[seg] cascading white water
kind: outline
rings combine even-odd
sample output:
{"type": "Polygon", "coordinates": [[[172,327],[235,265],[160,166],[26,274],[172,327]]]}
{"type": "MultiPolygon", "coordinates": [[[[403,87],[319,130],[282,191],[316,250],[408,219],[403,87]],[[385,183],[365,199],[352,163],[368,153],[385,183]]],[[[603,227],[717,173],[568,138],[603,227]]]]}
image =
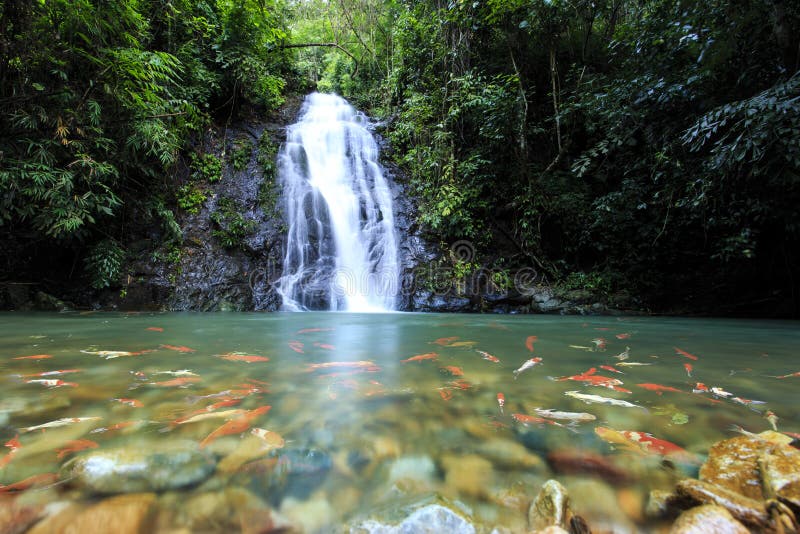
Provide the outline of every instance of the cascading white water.
{"type": "Polygon", "coordinates": [[[295,311],[321,309],[365,312],[394,310],[398,289],[399,267],[391,194],[378,162],[378,146],[367,128],[367,118],[337,95],[314,93],[306,97],[298,122],[288,128],[286,142],[279,155],[279,177],[283,187],[289,227],[282,276],[277,287],[285,309],[295,311]]]}

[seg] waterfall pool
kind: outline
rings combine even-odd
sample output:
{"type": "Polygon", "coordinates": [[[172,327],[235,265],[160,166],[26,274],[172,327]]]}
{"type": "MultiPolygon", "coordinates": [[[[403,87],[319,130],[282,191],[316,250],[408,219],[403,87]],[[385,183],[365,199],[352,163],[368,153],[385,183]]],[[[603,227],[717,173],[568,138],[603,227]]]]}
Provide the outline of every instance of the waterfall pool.
{"type": "Polygon", "coordinates": [[[328,532],[367,518],[393,523],[416,501],[445,498],[480,528],[527,532],[527,507],[547,479],[558,479],[570,492],[573,508],[594,529],[655,530],[667,524],[647,519],[643,511],[650,490],[670,490],[679,479],[694,475],[712,443],[735,436],[732,424],[756,433],[772,428],[766,412],[775,413],[779,431],[800,432],[799,360],[800,330],[795,322],[633,317],[588,317],[316,313],[259,314],[118,313],[0,314],[0,364],[2,368],[0,493],[31,506],[48,505],[52,521],[71,508],[73,516],[125,494],[147,509],[148,532],[262,532],[286,523],[309,532],[328,532]],[[612,431],[636,431],[673,444],[675,450],[643,451],[641,445],[615,442],[612,431]],[[594,402],[595,396],[627,402],[630,406],[594,402]],[[545,409],[590,415],[556,417],[545,409]],[[514,373],[533,357],[535,365],[514,373]]]}

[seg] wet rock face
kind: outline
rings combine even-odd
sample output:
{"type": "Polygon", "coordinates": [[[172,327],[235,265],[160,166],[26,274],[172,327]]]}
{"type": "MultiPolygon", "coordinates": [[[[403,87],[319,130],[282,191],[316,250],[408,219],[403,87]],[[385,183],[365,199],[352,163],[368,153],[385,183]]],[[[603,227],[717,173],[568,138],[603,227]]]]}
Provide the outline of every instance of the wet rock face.
{"type": "Polygon", "coordinates": [[[725,508],[714,505],[703,505],[684,512],[672,526],[670,530],[670,534],[706,534],[711,532],[722,534],[747,534],[750,532],[742,524],[735,520],[725,508]]]}
{"type": "Polygon", "coordinates": [[[211,453],[196,448],[196,443],[188,441],[165,442],[160,444],[157,450],[146,450],[133,446],[95,451],[79,456],[62,466],[61,479],[70,479],[71,483],[93,493],[105,494],[171,490],[199,483],[211,475],[215,468],[216,463],[211,453]]]}
{"type": "Polygon", "coordinates": [[[747,436],[741,436],[717,443],[711,449],[707,460],[700,470],[700,480],[728,489],[746,497],[760,501],[768,497],[763,491],[764,483],[768,483],[778,497],[800,506],[800,451],[786,444],[747,436]]]}

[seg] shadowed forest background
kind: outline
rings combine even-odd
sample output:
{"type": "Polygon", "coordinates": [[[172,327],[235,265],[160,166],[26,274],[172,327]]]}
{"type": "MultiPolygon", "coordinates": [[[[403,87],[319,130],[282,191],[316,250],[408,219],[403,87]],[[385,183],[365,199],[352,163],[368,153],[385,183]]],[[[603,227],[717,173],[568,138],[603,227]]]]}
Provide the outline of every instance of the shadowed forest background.
{"type": "MultiPolygon", "coordinates": [[[[800,61],[800,4],[781,0],[687,2],[672,0],[523,1],[269,0],[0,0],[0,283],[35,283],[56,294],[67,284],[117,289],[142,252],[130,245],[146,228],[161,251],[180,251],[185,242],[179,216],[206,202],[205,185],[219,180],[225,166],[242,167],[242,149],[223,138],[221,154],[206,151],[205,134],[250,113],[268,117],[298,96],[314,90],[338,92],[376,120],[387,142],[383,157],[400,171],[419,207],[416,223],[431,242],[442,245],[441,261],[454,263],[453,277],[491,269],[499,286],[507,282],[502,273],[533,266],[547,284],[604,294],[624,291],[635,296],[640,308],[666,312],[797,317],[800,312],[800,61]],[[446,257],[448,244],[461,240],[473,242],[477,254],[465,261],[446,257]]],[[[233,249],[249,228],[231,205],[215,222],[215,237],[233,249]]],[[[264,171],[274,173],[275,146],[260,146],[264,171]]]]}

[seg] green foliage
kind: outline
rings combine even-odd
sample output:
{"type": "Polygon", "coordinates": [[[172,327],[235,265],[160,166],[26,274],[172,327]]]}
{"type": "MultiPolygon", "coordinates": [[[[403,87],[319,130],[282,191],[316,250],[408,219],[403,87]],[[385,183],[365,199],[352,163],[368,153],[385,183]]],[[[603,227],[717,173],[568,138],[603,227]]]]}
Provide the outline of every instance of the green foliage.
{"type": "Polygon", "coordinates": [[[233,149],[231,159],[234,170],[238,172],[246,169],[247,164],[250,160],[251,155],[253,148],[253,143],[247,139],[236,141],[233,149]]]}
{"type": "Polygon", "coordinates": [[[216,224],[218,228],[212,231],[212,235],[218,239],[225,248],[243,248],[244,244],[244,239],[252,232],[256,225],[255,221],[247,219],[242,215],[240,207],[230,198],[223,197],[218,200],[217,205],[217,210],[210,215],[211,220],[216,224]]]}
{"type": "Polygon", "coordinates": [[[581,290],[589,291],[596,294],[610,295],[613,289],[611,281],[602,273],[596,272],[591,272],[587,273],[581,272],[570,272],[564,280],[558,283],[558,287],[564,291],[581,290]]]}
{"type": "MultiPolygon", "coordinates": [[[[54,0],[45,2],[6,2],[0,9],[0,163],[0,225],[6,225],[21,238],[60,244],[91,240],[97,235],[113,235],[124,241],[129,215],[153,210],[151,199],[168,195],[169,187],[165,181],[189,139],[208,125],[212,113],[231,115],[244,99],[272,108],[282,103],[287,56],[278,46],[286,38],[283,0],[170,0],[121,0],[109,3],[92,0],[54,0]]],[[[192,158],[196,180],[212,182],[221,177],[221,163],[207,155],[192,158]]],[[[179,228],[163,204],[152,213],[163,220],[167,235],[177,239],[179,228]]],[[[196,210],[203,192],[188,186],[179,194],[184,208],[196,210]]]]}
{"type": "Polygon", "coordinates": [[[197,155],[193,153],[191,156],[191,176],[193,180],[211,183],[219,182],[222,178],[222,162],[219,157],[209,153],[197,155]]]}
{"type": "Polygon", "coordinates": [[[195,214],[199,213],[200,209],[207,199],[209,193],[200,186],[194,183],[189,183],[180,187],[177,192],[177,203],[180,208],[191,214],[195,214]]]}
{"type": "Polygon", "coordinates": [[[125,256],[125,252],[122,248],[119,243],[112,239],[105,239],[95,244],[89,251],[88,255],[84,259],[85,270],[90,279],[92,287],[96,289],[102,289],[110,286],[119,278],[122,266],[125,256]]]}

